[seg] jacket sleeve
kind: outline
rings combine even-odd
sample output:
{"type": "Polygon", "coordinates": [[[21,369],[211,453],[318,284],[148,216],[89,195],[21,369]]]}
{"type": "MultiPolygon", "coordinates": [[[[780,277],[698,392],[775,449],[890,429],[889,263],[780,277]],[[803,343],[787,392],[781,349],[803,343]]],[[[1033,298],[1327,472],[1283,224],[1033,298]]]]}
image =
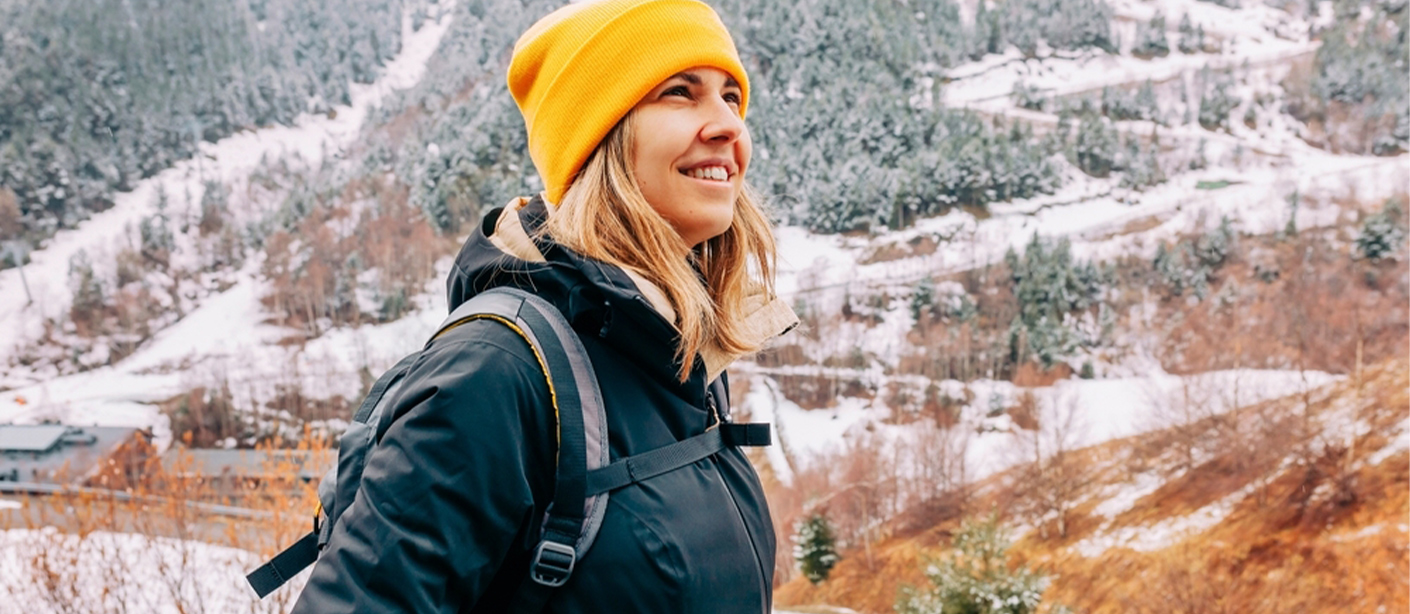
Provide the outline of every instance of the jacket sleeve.
{"type": "Polygon", "coordinates": [[[381,441],[370,452],[358,493],[338,522],[293,611],[297,614],[371,612],[456,612],[480,599],[506,559],[514,560],[535,517],[535,495],[551,490],[552,472],[541,459],[552,459],[554,423],[546,382],[526,343],[507,328],[491,322],[471,322],[436,342],[412,367],[392,409],[398,414],[381,441]]]}

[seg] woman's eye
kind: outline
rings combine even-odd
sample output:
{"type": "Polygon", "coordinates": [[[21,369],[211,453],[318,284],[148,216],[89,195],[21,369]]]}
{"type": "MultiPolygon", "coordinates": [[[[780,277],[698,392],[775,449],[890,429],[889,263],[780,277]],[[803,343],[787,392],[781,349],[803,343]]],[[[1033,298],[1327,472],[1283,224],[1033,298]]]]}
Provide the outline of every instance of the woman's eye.
{"type": "Polygon", "coordinates": [[[689,91],[687,87],[683,86],[677,86],[670,88],[662,93],[662,97],[669,96],[682,96],[689,97],[689,91]]]}
{"type": "Polygon", "coordinates": [[[732,93],[726,93],[723,97],[726,102],[736,104],[736,105],[741,104],[741,94],[730,92],[732,93]]]}

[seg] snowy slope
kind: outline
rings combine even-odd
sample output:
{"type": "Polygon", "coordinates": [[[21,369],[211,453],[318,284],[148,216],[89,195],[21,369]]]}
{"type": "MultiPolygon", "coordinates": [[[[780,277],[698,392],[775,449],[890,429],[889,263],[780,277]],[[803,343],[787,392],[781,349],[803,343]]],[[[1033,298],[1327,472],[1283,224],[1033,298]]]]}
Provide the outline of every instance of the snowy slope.
{"type": "MultiPolygon", "coordinates": [[[[1067,423],[1070,428],[1060,443],[1067,449],[1076,449],[1171,426],[1171,399],[1178,399],[1186,386],[1211,397],[1198,399],[1207,415],[1221,414],[1233,409],[1318,388],[1343,378],[1323,373],[1248,369],[1180,376],[1158,373],[1141,377],[1127,377],[1098,380],[1063,380],[1053,386],[1029,389],[1038,400],[1040,424],[1067,423]]],[[[809,463],[838,451],[848,437],[879,433],[894,443],[910,436],[911,427],[892,423],[893,413],[880,396],[874,399],[840,398],[833,408],[805,410],[783,396],[768,375],[755,375],[743,406],[753,420],[773,422],[778,428],[779,445],[770,448],[766,454],[780,480],[787,484],[798,465],[809,463]]],[[[1025,460],[1016,454],[1017,432],[1008,415],[988,416],[991,405],[1012,406],[1020,389],[1009,382],[982,380],[965,384],[957,381],[939,382],[942,387],[971,390],[974,401],[961,407],[961,427],[977,434],[967,448],[966,457],[971,479],[980,480],[1025,460]]]]}
{"type": "MultiPolygon", "coordinates": [[[[238,401],[269,399],[278,385],[296,385],[321,398],[357,390],[356,375],[359,368],[384,369],[413,345],[388,340],[423,339],[437,316],[413,317],[389,325],[335,333],[302,348],[287,348],[275,344],[289,332],[263,323],[266,317],[259,298],[266,293],[255,261],[236,274],[233,286],[204,300],[197,308],[118,364],[68,376],[36,381],[22,374],[0,379],[0,386],[12,388],[0,395],[0,422],[58,419],[72,423],[155,427],[163,444],[164,424],[153,403],[194,387],[230,386],[238,401]]],[[[82,223],[78,228],[61,232],[34,254],[23,272],[34,303],[27,303],[18,268],[0,271],[0,330],[7,331],[0,343],[0,364],[9,362],[17,350],[43,335],[46,321],[63,320],[71,298],[66,282],[70,257],[85,250],[97,266],[113,266],[111,257],[141,218],[150,214],[157,190],[173,195],[189,193],[199,202],[203,180],[217,176],[228,184],[240,181],[270,160],[284,158],[312,167],[351,144],[368,112],[391,92],[415,85],[451,20],[449,11],[413,33],[409,15],[403,18],[403,51],[385,67],[384,75],[371,85],[354,85],[351,106],[337,107],[333,116],[303,116],[296,126],[261,129],[202,145],[202,154],[141,183],[134,191],[117,195],[116,206],[82,223]]],[[[437,293],[430,292],[428,314],[445,310],[435,307],[437,293]]]]}
{"type": "MultiPolygon", "coordinates": [[[[385,67],[382,77],[370,85],[352,84],[351,105],[336,107],[331,115],[301,116],[294,126],[279,126],[237,134],[214,143],[201,143],[200,154],[138,184],[133,191],[116,194],[114,207],[91,217],[76,228],[60,231],[32,256],[27,266],[0,271],[0,332],[0,366],[9,363],[21,347],[43,336],[46,322],[63,322],[71,301],[72,290],[67,285],[70,259],[83,250],[97,267],[111,271],[116,265],[113,257],[131,238],[141,219],[153,213],[157,192],[164,191],[174,201],[200,202],[204,180],[217,179],[229,185],[245,180],[251,172],[275,159],[286,159],[298,166],[317,167],[325,157],[336,156],[356,138],[367,113],[393,91],[410,87],[420,79],[426,64],[450,23],[449,10],[441,20],[427,23],[419,30],[412,32],[410,15],[403,16],[402,52],[385,67]]],[[[0,379],[0,386],[13,386],[21,382],[0,379]]]]}

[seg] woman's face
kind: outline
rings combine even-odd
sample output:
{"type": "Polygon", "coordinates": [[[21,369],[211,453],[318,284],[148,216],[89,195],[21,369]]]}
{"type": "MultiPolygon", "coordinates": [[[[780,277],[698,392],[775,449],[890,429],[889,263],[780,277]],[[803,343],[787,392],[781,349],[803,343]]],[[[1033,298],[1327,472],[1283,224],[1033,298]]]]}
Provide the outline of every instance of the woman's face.
{"type": "Polygon", "coordinates": [[[741,88],[729,74],[716,68],[702,67],[684,71],[664,80],[634,107],[634,142],[630,159],[641,191],[650,205],[675,228],[687,245],[693,247],[726,231],[731,225],[735,200],[741,192],[752,149],[750,136],[740,116],[741,88]]]}

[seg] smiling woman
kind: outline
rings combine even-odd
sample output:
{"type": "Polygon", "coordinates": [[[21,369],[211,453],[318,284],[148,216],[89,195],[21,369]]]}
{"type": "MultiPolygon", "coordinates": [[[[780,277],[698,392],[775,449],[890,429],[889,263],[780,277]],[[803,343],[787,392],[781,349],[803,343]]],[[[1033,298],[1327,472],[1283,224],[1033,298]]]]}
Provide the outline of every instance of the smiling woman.
{"type": "Polygon", "coordinates": [[[726,231],[733,221],[733,207],[742,190],[752,147],[748,131],[739,115],[742,96],[738,82],[727,73],[717,68],[703,67],[676,74],[660,84],[634,108],[629,118],[635,125],[637,135],[631,153],[631,161],[641,193],[657,212],[675,227],[686,245],[693,247],[726,231]]]}
{"type": "Polygon", "coordinates": [[[694,0],[603,0],[567,5],[533,25],[517,43],[507,81],[526,122],[530,153],[546,190],[490,212],[462,248],[447,284],[452,309],[497,286],[533,292],[559,309],[581,342],[600,387],[611,462],[631,458],[632,483],[612,489],[594,538],[551,542],[568,556],[562,586],[547,586],[539,576],[550,529],[583,505],[552,505],[563,482],[558,448],[569,451],[571,433],[560,433],[555,401],[569,383],[549,387],[535,352],[505,326],[490,320],[472,321],[436,338],[409,369],[389,410],[392,422],[370,453],[354,502],[338,518],[295,612],[531,612],[541,610],[582,613],[769,612],[776,538],[758,477],[737,445],[756,445],[759,438],[738,439],[656,472],[638,468],[681,456],[691,443],[743,432],[730,422],[726,365],[796,324],[794,313],[773,294],[774,241],[771,228],[745,180],[753,147],[745,123],[750,85],[729,34],[711,8],[694,0]]]}

